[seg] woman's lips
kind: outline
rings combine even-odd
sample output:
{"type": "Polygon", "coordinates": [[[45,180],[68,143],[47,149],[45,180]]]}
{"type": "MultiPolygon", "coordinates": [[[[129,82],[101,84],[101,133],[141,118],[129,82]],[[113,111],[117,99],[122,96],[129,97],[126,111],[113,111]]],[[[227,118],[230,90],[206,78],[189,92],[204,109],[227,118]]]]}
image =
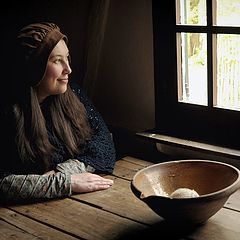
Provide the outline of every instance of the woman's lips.
{"type": "Polygon", "coordinates": [[[63,78],[65,79],[58,79],[58,81],[64,83],[68,83],[68,78],[63,78]]]}

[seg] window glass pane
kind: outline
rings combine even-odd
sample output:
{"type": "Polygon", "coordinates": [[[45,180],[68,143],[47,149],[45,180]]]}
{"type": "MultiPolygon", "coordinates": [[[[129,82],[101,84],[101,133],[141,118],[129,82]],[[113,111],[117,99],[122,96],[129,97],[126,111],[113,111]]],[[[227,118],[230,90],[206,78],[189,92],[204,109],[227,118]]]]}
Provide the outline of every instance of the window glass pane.
{"type": "Polygon", "coordinates": [[[206,25],[206,0],[176,0],[176,18],[177,24],[188,25],[206,25]]]}
{"type": "Polygon", "coordinates": [[[217,37],[217,82],[216,80],[217,88],[217,98],[216,96],[217,102],[215,106],[223,108],[236,110],[240,110],[240,35],[228,34],[218,34],[217,37]]]}
{"type": "Polygon", "coordinates": [[[192,103],[202,105],[207,105],[207,46],[206,33],[178,33],[177,36],[178,66],[178,101],[181,102],[192,103]]]}
{"type": "Polygon", "coordinates": [[[216,3],[216,10],[217,8],[216,15],[216,24],[220,26],[240,26],[240,0],[217,0],[216,3]]]}

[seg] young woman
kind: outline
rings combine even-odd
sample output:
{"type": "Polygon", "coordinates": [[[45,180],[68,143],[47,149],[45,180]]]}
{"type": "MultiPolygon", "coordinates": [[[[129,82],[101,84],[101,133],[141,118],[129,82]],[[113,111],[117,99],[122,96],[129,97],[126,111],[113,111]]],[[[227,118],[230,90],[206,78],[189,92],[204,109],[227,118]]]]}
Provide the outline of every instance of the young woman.
{"type": "Polygon", "coordinates": [[[61,33],[59,28],[55,23],[42,22],[28,25],[20,30],[17,40],[15,52],[13,57],[17,71],[13,80],[13,90],[9,101],[2,103],[0,115],[1,140],[2,156],[0,162],[0,200],[14,200],[44,198],[54,198],[68,196],[72,194],[107,189],[113,184],[112,180],[101,177],[98,173],[112,173],[115,162],[115,151],[114,144],[109,131],[101,116],[81,88],[75,83],[70,81],[69,77],[71,70],[69,60],[69,51],[67,45],[67,37],[61,33]]]}

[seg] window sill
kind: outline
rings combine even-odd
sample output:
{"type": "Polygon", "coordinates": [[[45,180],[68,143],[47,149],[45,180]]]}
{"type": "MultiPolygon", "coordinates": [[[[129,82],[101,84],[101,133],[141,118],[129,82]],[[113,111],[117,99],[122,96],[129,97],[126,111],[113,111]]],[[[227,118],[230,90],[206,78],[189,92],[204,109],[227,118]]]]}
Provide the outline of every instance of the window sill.
{"type": "Polygon", "coordinates": [[[168,155],[172,155],[180,157],[184,157],[201,158],[217,160],[229,163],[240,167],[240,150],[232,149],[224,147],[217,146],[199,142],[187,140],[174,137],[160,134],[156,134],[145,132],[140,132],[135,134],[140,137],[142,137],[151,141],[155,141],[158,151],[168,155]]]}

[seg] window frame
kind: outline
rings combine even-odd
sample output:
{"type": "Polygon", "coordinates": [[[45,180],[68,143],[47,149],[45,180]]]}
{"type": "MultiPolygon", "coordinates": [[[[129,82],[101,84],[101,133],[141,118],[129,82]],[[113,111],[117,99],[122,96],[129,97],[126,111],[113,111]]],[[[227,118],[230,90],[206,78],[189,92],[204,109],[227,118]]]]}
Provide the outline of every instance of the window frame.
{"type": "Polygon", "coordinates": [[[152,132],[181,138],[196,141],[222,146],[240,149],[240,144],[237,140],[240,132],[238,126],[240,123],[240,111],[235,111],[213,107],[213,57],[213,33],[229,33],[240,34],[240,27],[228,27],[212,26],[212,11],[212,5],[211,1],[207,1],[207,19],[208,25],[204,26],[176,25],[175,1],[168,1],[161,5],[157,0],[152,0],[153,28],[154,65],[155,89],[156,123],[156,127],[152,132]],[[177,63],[176,32],[200,32],[207,33],[208,69],[208,106],[204,106],[182,102],[178,102],[177,71],[177,63]]]}

